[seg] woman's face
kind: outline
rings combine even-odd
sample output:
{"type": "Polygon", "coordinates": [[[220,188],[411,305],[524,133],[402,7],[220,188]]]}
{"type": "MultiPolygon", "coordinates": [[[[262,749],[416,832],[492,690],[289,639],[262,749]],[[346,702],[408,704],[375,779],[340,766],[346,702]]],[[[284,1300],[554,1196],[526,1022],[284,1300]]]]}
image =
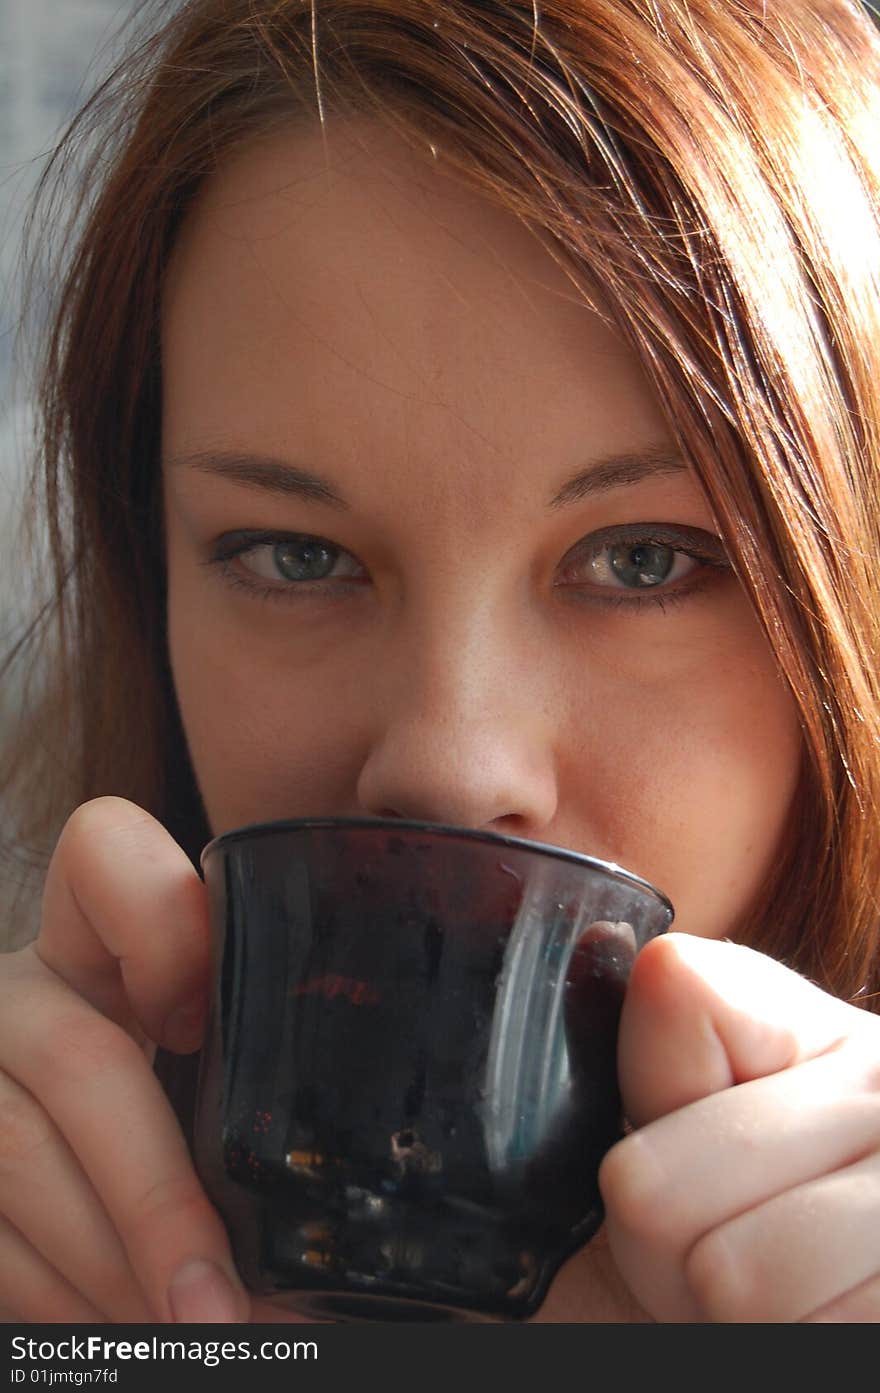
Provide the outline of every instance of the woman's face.
{"type": "Polygon", "coordinates": [[[458,187],[438,161],[412,153],[393,136],[367,124],[278,134],[240,156],[209,183],[184,229],[168,278],[163,327],[165,489],[171,662],[185,730],[212,831],[284,816],[369,814],[462,824],[563,845],[619,863],[658,885],[676,905],[676,928],[713,937],[733,931],[772,864],[791,806],[801,745],[795,711],[743,592],[727,566],[711,513],[691,472],[676,460],[656,402],[633,356],[601,319],[578,300],[561,269],[513,218],[458,187]]]}

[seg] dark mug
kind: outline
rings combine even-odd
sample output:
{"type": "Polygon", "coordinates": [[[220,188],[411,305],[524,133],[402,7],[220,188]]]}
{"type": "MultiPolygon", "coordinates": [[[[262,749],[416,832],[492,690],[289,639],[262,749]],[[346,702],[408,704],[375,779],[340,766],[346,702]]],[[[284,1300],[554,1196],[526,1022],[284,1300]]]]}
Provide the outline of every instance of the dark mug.
{"type": "Polygon", "coordinates": [[[241,1275],[250,1289],[318,1320],[516,1319],[535,1313],[562,1262],[593,1235],[604,1216],[596,1177],[600,1161],[623,1129],[616,1068],[617,1027],[623,995],[636,952],[672,923],[673,907],[654,887],[619,867],[561,848],[481,831],[391,819],[320,818],[251,826],[217,837],[202,853],[215,939],[212,1009],[201,1062],[194,1142],[195,1163],[207,1191],[225,1220],[241,1275]]]}

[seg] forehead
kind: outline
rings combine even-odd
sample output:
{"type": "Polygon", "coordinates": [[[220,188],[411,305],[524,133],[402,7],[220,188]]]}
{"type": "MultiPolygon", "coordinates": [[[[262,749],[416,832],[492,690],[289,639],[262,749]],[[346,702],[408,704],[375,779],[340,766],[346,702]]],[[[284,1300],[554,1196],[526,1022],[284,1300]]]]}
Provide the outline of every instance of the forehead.
{"type": "Polygon", "coordinates": [[[477,440],[506,467],[519,454],[545,454],[548,431],[565,463],[582,463],[598,436],[603,453],[664,434],[661,421],[638,365],[617,332],[586,306],[560,264],[514,216],[464,186],[445,169],[443,155],[414,149],[399,136],[367,121],[277,132],[237,154],[206,183],[185,224],[167,276],[163,308],[164,416],[173,451],[232,443],[287,453],[292,438],[300,452],[356,457],[358,442],[369,439],[373,471],[384,447],[433,431],[444,438],[444,469],[458,458],[471,474],[477,440]]]}
{"type": "MultiPolygon", "coordinates": [[[[345,290],[381,284],[384,293],[415,281],[445,302],[451,289],[447,274],[454,268],[456,286],[465,294],[470,286],[486,306],[498,292],[505,300],[514,289],[526,297],[530,284],[568,299],[574,293],[567,278],[524,226],[506,211],[466,188],[446,167],[441,149],[431,144],[418,149],[385,127],[367,119],[285,129],[243,148],[206,181],[184,225],[166,287],[171,296],[178,291],[182,266],[191,265],[194,243],[200,262],[207,256],[216,261],[244,254],[267,267],[295,251],[301,297],[335,290],[341,273],[345,290]]],[[[239,275],[247,275],[248,266],[239,264],[239,275]]]]}

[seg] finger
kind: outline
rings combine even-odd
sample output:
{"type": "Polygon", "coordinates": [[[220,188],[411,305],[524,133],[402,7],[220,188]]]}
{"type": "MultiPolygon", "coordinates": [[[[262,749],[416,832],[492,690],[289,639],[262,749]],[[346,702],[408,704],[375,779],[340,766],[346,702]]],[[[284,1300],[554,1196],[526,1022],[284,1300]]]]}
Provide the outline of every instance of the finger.
{"type": "Polygon", "coordinates": [[[703,1237],[741,1214],[756,1210],[779,1194],[848,1165],[880,1147],[880,1099],[871,1086],[874,1072],[870,1056],[855,1042],[781,1073],[711,1095],[634,1131],[607,1154],[598,1176],[606,1208],[608,1236],[619,1267],[642,1303],[661,1319],[699,1319],[701,1308],[694,1295],[687,1257],[703,1237]]]}
{"type": "Polygon", "coordinates": [[[687,1250],[710,1226],[787,1189],[847,1165],[880,1146],[880,1097],[870,1089],[873,1064],[853,1045],[775,1075],[717,1093],[663,1117],[630,1134],[607,1157],[600,1176],[606,1201],[622,1222],[657,1245],[687,1250]]]}
{"type": "Polygon", "coordinates": [[[95,1323],[105,1319],[104,1313],[90,1305],[32,1246],[7,1220],[0,1216],[0,1299],[6,1320],[42,1323],[95,1323]]]}
{"type": "Polygon", "coordinates": [[[14,1081],[0,1075],[0,1208],[5,1218],[58,1275],[79,1292],[92,1308],[119,1323],[150,1321],[152,1311],[132,1274],[124,1248],[104,1209],[66,1143],[37,1101],[14,1081]]]}
{"type": "Polygon", "coordinates": [[[866,1051],[862,1043],[878,1024],[876,1019],[837,1001],[774,961],[737,945],[708,941],[677,934],[648,944],[636,958],[621,1018],[618,1060],[626,1114],[641,1128],[609,1152],[600,1171],[610,1241],[618,1264],[642,1304],[662,1319],[699,1319],[700,1311],[686,1266],[687,1254],[702,1236],[787,1189],[847,1163],[875,1145],[880,1126],[870,1072],[878,1048],[875,1040],[866,1051]]]}
{"type": "Polygon", "coordinates": [[[880,1190],[880,1157],[875,1153],[853,1165],[795,1188],[711,1231],[694,1246],[686,1261],[687,1275],[705,1320],[742,1322],[797,1322],[877,1278],[880,1267],[877,1239],[877,1195],[880,1190]]]}
{"type": "Polygon", "coordinates": [[[880,1273],[805,1318],[806,1323],[875,1323],[880,1321],[880,1273]]]}
{"type": "Polygon", "coordinates": [[[186,855],[157,821],[133,804],[119,798],[101,798],[81,806],[68,820],[51,861],[44,892],[41,929],[35,949],[42,961],[99,1010],[127,1028],[130,1023],[130,1006],[150,1038],[170,1048],[189,1052],[201,1041],[209,956],[208,912],[205,887],[186,855]]]}
{"type": "Polygon", "coordinates": [[[122,1029],[86,1005],[71,989],[44,969],[48,979],[39,992],[18,991],[9,996],[0,1015],[0,1063],[12,1074],[10,1060],[14,1059],[16,1081],[36,1098],[61,1132],[98,1195],[122,1241],[133,1270],[157,1319],[236,1320],[245,1316],[248,1304],[233,1266],[225,1230],[198,1181],[170,1104],[136,1043],[122,1029]],[[170,1286],[192,1262],[200,1262],[202,1281],[186,1280],[184,1296],[176,1303],[170,1286]]]}
{"type": "Polygon", "coordinates": [[[827,994],[774,960],[743,946],[676,933],[649,942],[636,957],[621,1015],[618,1056],[622,1095],[627,1116],[637,1126],[732,1085],[780,1071],[829,1050],[856,1027],[856,1018],[864,1015],[827,994]]]}

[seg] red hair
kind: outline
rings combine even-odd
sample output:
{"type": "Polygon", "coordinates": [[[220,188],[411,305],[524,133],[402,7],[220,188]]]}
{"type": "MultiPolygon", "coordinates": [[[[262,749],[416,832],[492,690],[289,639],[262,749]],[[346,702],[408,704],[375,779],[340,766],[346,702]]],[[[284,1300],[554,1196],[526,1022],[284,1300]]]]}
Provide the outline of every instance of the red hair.
{"type": "Polygon", "coordinates": [[[46,611],[19,650],[47,653],[4,782],[21,816],[17,845],[48,848],[61,819],[81,800],[109,791],[131,798],[162,819],[194,857],[208,834],[178,720],[165,644],[163,547],[158,485],[161,372],[158,314],[163,275],[178,229],[205,176],[235,148],[281,124],[320,120],[330,111],[371,113],[422,145],[437,140],[462,178],[520,217],[554,252],[586,297],[596,290],[637,353],[666,413],[669,429],[701,480],[728,548],[801,714],[805,753],[797,816],[772,876],[739,935],[842,995],[871,1004],[877,991],[880,864],[880,228],[880,38],[868,15],[851,0],[466,0],[188,0],[134,49],[71,128],[47,178],[67,169],[86,133],[111,113],[117,136],[85,169],[86,202],[58,298],[42,379],[42,496],[56,576],[46,611]]]}

